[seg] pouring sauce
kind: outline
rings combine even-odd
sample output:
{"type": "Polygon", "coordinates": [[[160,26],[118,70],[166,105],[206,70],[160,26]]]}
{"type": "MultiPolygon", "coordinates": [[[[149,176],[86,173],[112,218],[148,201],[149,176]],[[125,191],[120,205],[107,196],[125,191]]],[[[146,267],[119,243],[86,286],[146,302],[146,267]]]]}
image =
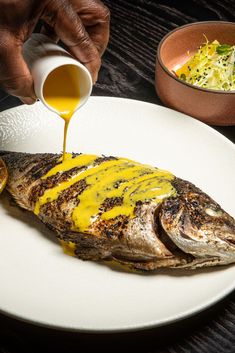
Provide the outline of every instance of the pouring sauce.
{"type": "Polygon", "coordinates": [[[80,95],[78,74],[77,69],[75,65],[64,65],[57,68],[49,74],[44,84],[43,91],[43,95],[45,100],[48,105],[55,109],[58,114],[64,121],[64,128],[63,151],[63,162],[66,157],[66,147],[67,135],[69,123],[72,117],[80,102],[80,95]]]}

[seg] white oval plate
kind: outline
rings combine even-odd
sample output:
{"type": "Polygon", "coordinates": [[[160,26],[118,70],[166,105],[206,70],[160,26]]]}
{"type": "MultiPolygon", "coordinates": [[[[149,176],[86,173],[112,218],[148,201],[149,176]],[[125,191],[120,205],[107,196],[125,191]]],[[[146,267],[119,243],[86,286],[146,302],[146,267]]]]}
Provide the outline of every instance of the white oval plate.
{"type": "MultiPolygon", "coordinates": [[[[1,196],[0,207],[1,228],[0,235],[0,278],[1,282],[0,299],[0,310],[9,315],[38,324],[63,329],[98,332],[132,330],[152,327],[172,322],[196,313],[219,300],[235,288],[235,266],[223,267],[191,272],[170,269],[151,274],[143,275],[118,271],[104,264],[87,262],[65,255],[52,234],[33,215],[23,211],[10,203],[6,194],[1,196]]],[[[89,101],[76,115],[71,122],[68,139],[68,150],[109,155],[125,156],[141,162],[147,163],[169,170],[175,174],[196,184],[221,204],[224,209],[234,216],[235,212],[234,194],[235,186],[235,149],[232,143],[214,130],[191,118],[172,110],[155,105],[133,100],[104,97],[91,97],[89,101]]],[[[32,106],[23,106],[0,113],[0,149],[31,152],[61,152],[63,129],[63,121],[43,107],[39,102],[32,106]]]]}

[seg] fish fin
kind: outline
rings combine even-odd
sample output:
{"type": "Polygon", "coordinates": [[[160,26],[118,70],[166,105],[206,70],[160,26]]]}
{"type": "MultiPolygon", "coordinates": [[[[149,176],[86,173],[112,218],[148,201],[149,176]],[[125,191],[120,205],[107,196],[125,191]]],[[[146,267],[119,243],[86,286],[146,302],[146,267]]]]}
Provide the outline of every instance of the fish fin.
{"type": "Polygon", "coordinates": [[[159,259],[155,259],[148,261],[142,261],[136,262],[134,261],[122,260],[115,258],[115,260],[123,265],[127,265],[128,266],[132,269],[138,271],[151,271],[156,270],[162,268],[175,268],[183,266],[187,266],[187,261],[189,261],[185,258],[177,257],[171,257],[173,258],[159,259]]]}
{"type": "Polygon", "coordinates": [[[193,270],[205,267],[210,267],[218,265],[225,265],[227,264],[226,261],[221,260],[219,257],[213,257],[209,258],[207,257],[205,258],[196,258],[190,263],[186,263],[188,264],[178,266],[178,268],[185,269],[193,270]]]}

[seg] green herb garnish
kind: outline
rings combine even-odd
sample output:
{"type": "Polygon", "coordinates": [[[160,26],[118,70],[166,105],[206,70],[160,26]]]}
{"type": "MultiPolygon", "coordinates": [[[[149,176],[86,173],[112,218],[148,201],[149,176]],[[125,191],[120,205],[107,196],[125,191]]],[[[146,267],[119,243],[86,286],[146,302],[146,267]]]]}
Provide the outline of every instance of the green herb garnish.
{"type": "Polygon", "coordinates": [[[231,48],[231,45],[225,44],[217,46],[216,51],[217,53],[221,55],[228,54],[231,48]]]}

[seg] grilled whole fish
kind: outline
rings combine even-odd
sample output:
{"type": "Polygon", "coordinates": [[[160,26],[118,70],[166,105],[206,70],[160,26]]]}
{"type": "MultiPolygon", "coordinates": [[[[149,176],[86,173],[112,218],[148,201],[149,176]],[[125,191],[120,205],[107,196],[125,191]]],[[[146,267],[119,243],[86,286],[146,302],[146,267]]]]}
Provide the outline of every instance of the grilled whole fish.
{"type": "Polygon", "coordinates": [[[223,265],[235,262],[235,220],[228,214],[213,200],[194,185],[177,177],[166,171],[121,158],[79,154],[67,154],[63,163],[61,155],[51,154],[31,154],[11,152],[0,153],[8,169],[9,177],[7,188],[18,204],[25,209],[34,212],[50,229],[54,230],[65,251],[70,254],[84,260],[114,260],[128,265],[132,268],[144,270],[152,270],[163,267],[176,268],[194,268],[206,266],[223,265]]]}

